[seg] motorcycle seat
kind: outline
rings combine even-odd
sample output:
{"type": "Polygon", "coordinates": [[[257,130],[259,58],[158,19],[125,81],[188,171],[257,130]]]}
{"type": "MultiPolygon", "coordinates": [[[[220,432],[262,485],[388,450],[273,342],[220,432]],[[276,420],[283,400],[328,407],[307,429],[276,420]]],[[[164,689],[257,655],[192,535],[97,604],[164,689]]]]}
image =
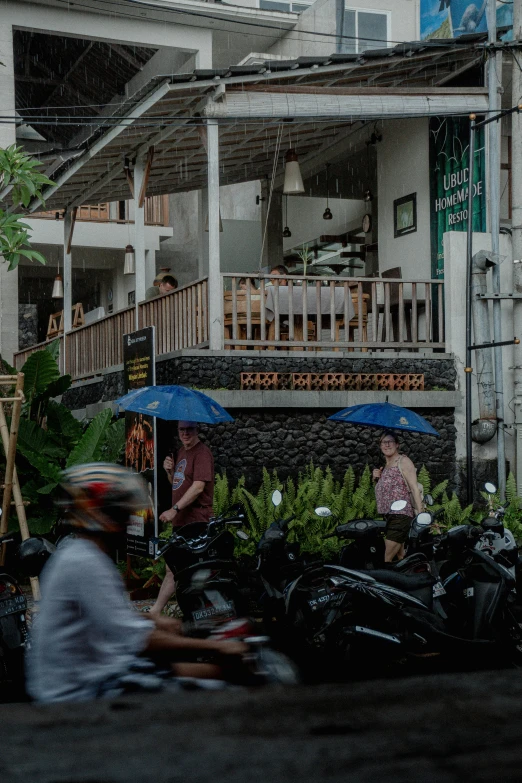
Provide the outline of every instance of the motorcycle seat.
{"type": "Polygon", "coordinates": [[[426,572],[415,574],[403,574],[383,569],[373,570],[364,572],[379,582],[406,592],[433,586],[437,580],[430,573],[426,572]]]}

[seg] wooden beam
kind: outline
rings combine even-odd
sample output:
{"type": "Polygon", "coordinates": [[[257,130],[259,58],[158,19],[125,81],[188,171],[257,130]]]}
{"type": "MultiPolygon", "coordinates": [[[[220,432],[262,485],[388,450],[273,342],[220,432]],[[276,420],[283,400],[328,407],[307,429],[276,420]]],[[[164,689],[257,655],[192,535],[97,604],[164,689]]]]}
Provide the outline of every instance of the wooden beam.
{"type": "Polygon", "coordinates": [[[146,195],[147,187],[150,175],[154,157],[154,148],[155,147],[151,146],[148,151],[144,171],[142,183],[139,195],[138,204],[140,209],[143,207],[146,195]]]}
{"type": "Polygon", "coordinates": [[[129,188],[132,197],[134,200],[134,178],[128,166],[124,165],[124,172],[129,188]]]}
{"type": "Polygon", "coordinates": [[[72,211],[71,216],[71,223],[69,232],[67,240],[66,251],[67,255],[70,255],[71,251],[73,235],[78,212],[78,208],[79,207],[75,206],[72,211]]]}

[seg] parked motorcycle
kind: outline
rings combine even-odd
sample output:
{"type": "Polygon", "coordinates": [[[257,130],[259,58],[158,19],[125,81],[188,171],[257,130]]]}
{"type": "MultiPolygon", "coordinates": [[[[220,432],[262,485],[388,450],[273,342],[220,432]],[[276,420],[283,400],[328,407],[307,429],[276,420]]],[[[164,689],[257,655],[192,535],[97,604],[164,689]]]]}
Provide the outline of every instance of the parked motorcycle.
{"type": "MultiPolygon", "coordinates": [[[[0,701],[10,701],[17,697],[23,695],[24,671],[24,651],[28,637],[26,617],[27,607],[27,602],[18,580],[3,567],[0,567],[0,701]]],[[[19,545],[19,535],[10,533],[0,537],[0,547],[7,546],[13,547],[19,545]]]]}
{"type": "MultiPolygon", "coordinates": [[[[197,625],[204,625],[209,619],[222,621],[244,615],[246,611],[248,598],[240,577],[238,564],[234,559],[235,539],[229,528],[242,526],[244,522],[244,513],[237,507],[231,516],[214,518],[207,522],[190,523],[175,531],[161,548],[157,551],[156,560],[163,558],[174,574],[176,583],[176,596],[184,621],[197,625]]],[[[238,529],[235,535],[244,540],[248,540],[248,535],[245,531],[238,529]]],[[[156,539],[156,544],[164,543],[160,539],[156,539]]]]}
{"type": "MultiPolygon", "coordinates": [[[[279,637],[306,668],[311,660],[336,676],[347,669],[369,672],[384,669],[384,661],[417,660],[438,655],[451,664],[467,655],[467,663],[483,665],[504,663],[517,658],[521,632],[511,612],[514,582],[512,574],[488,555],[473,548],[482,529],[465,525],[465,532],[450,532],[440,539],[447,565],[443,583],[423,552],[410,555],[425,564],[420,572],[403,573],[396,569],[377,569],[359,571],[340,565],[306,566],[287,539],[289,521],[280,520],[269,527],[259,544],[259,569],[278,625],[284,632],[279,637]],[[293,570],[288,574],[288,560],[293,570]]],[[[432,524],[432,515],[425,512],[413,520],[411,538],[421,540],[432,524]]]]}

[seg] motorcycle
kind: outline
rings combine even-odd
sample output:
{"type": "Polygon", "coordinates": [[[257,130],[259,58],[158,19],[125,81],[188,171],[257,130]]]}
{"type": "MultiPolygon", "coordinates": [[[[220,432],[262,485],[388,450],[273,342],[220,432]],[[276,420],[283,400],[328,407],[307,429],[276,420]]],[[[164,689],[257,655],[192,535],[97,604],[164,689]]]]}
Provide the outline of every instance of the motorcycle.
{"type": "MultiPolygon", "coordinates": [[[[23,695],[24,689],[24,653],[28,638],[27,621],[27,601],[17,579],[2,566],[0,570],[0,701],[10,701],[18,695],[23,695]]],[[[19,543],[19,534],[8,533],[0,538],[0,548],[19,543]]]]}
{"type": "MultiPolygon", "coordinates": [[[[482,665],[516,659],[520,642],[520,630],[511,613],[514,579],[511,573],[485,553],[473,549],[482,529],[465,525],[465,534],[451,531],[441,538],[440,546],[446,547],[445,559],[450,564],[442,582],[424,552],[412,553],[423,570],[402,573],[395,569],[354,570],[338,564],[311,566],[299,562],[298,554],[286,540],[290,520],[281,520],[269,527],[259,544],[259,569],[279,625],[286,633],[280,637],[306,667],[315,652],[321,655],[313,663],[327,665],[330,673],[342,674],[350,664],[351,671],[370,673],[383,669],[383,661],[418,660],[439,656],[451,664],[466,653],[482,665]],[[293,572],[285,576],[288,560],[292,562],[293,572]],[[459,590],[463,591],[464,605],[459,590]]],[[[413,521],[410,540],[420,543],[433,521],[431,513],[423,512],[413,521]]]]}
{"type": "MultiPolygon", "coordinates": [[[[244,525],[244,515],[237,507],[231,517],[218,517],[206,522],[189,523],[173,533],[164,545],[157,551],[155,559],[163,558],[173,573],[176,581],[176,598],[184,620],[196,626],[200,624],[204,625],[208,619],[223,621],[246,614],[248,597],[243,587],[238,565],[234,558],[234,537],[229,528],[244,525]]],[[[235,535],[243,540],[248,540],[248,534],[242,530],[237,530],[235,535]]],[[[162,543],[161,539],[155,539],[156,545],[162,543]]]]}

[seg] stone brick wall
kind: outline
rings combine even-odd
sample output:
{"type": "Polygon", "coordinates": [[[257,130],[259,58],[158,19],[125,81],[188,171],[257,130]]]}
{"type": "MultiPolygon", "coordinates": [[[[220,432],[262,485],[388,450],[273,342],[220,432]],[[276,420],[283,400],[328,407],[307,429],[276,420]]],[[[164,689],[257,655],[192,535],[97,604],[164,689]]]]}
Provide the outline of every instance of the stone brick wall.
{"type": "MultiPolygon", "coordinates": [[[[269,471],[276,468],[281,479],[296,475],[312,460],[318,466],[330,466],[336,479],[340,479],[350,464],[359,476],[366,464],[376,468],[383,464],[376,431],[369,429],[326,420],[335,411],[319,410],[303,413],[297,409],[265,410],[254,413],[243,410],[230,410],[234,423],[209,427],[202,424],[202,438],[213,451],[217,471],[225,471],[234,483],[244,473],[249,486],[258,486],[264,465],[269,471]]],[[[411,457],[418,470],[424,463],[430,472],[434,484],[448,478],[453,487],[461,483],[457,477],[455,457],[455,432],[453,411],[446,409],[415,409],[433,425],[441,435],[440,439],[414,433],[405,433],[400,437],[402,451],[411,457]]]]}
{"type": "MultiPolygon", "coordinates": [[[[214,356],[202,350],[197,356],[187,355],[156,361],[157,384],[181,384],[203,389],[240,389],[240,372],[278,372],[413,373],[425,373],[425,391],[435,387],[451,390],[455,389],[456,375],[453,359],[424,358],[414,354],[409,358],[373,355],[363,358],[307,356],[281,357],[274,352],[264,352],[265,355],[252,358],[230,351],[228,356],[214,356]]],[[[83,408],[87,405],[115,399],[123,394],[123,371],[103,375],[99,381],[86,384],[78,384],[64,395],[64,403],[72,409],[83,408]]]]}

